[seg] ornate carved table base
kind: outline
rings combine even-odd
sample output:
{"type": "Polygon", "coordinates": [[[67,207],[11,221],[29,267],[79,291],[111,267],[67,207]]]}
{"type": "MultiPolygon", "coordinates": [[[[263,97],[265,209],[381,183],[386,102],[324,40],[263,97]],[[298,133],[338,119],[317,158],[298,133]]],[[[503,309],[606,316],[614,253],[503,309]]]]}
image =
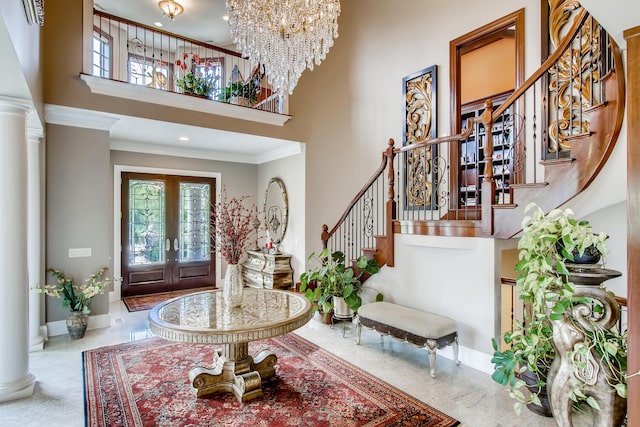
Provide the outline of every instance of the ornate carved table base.
{"type": "Polygon", "coordinates": [[[248,288],[244,290],[242,304],[238,307],[230,307],[223,301],[222,290],[199,292],[182,296],[169,300],[154,307],[149,314],[149,327],[154,334],[163,338],[178,342],[215,345],[217,349],[222,345],[222,350],[215,353],[212,368],[199,367],[193,368],[189,373],[189,379],[197,397],[207,396],[219,392],[231,392],[242,403],[258,398],[263,395],[262,382],[275,375],[276,356],[268,350],[263,350],[254,357],[250,356],[248,350],[248,342],[261,341],[273,337],[284,335],[306,324],[312,316],[310,300],[299,294],[280,290],[248,288]]]}
{"type": "Polygon", "coordinates": [[[248,343],[237,343],[235,344],[224,344],[222,351],[215,359],[215,366],[210,369],[199,367],[193,368],[189,373],[189,378],[197,397],[201,397],[220,392],[232,392],[240,402],[246,402],[262,396],[262,381],[275,375],[276,355],[267,350],[263,350],[254,358],[248,355],[248,343]]]}

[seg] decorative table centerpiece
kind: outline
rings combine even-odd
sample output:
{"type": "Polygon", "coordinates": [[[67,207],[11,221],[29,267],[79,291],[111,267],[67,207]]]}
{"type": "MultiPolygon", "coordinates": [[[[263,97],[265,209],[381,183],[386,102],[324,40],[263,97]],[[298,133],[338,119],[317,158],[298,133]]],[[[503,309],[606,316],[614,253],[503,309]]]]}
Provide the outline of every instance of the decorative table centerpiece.
{"type": "Polygon", "coordinates": [[[57,280],[56,284],[52,285],[45,285],[36,288],[37,291],[52,297],[61,298],[63,307],[67,307],[72,311],[66,322],[67,328],[71,339],[78,339],[83,337],[86,331],[88,315],[90,312],[90,305],[92,300],[96,295],[103,294],[106,287],[110,282],[110,278],[102,278],[108,269],[104,266],[86,279],[82,285],[76,285],[72,278],[67,278],[64,272],[50,267],[47,271],[53,275],[57,280]]]}
{"type": "Polygon", "coordinates": [[[244,202],[249,196],[234,197],[228,200],[226,190],[223,189],[220,201],[212,207],[211,241],[215,245],[213,249],[227,262],[223,291],[223,299],[228,307],[236,307],[241,306],[244,286],[242,275],[242,267],[240,261],[244,253],[252,243],[250,236],[254,229],[252,222],[254,216],[252,212],[256,207],[249,209],[244,206],[244,202]]]}

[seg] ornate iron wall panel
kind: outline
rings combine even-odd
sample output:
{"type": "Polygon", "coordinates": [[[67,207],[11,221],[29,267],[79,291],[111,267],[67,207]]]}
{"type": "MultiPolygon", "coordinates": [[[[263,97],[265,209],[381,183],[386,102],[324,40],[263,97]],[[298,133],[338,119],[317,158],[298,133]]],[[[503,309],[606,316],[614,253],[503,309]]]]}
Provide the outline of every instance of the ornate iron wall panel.
{"type": "MultiPolygon", "coordinates": [[[[436,98],[437,80],[437,66],[433,65],[403,78],[403,92],[405,116],[403,138],[403,146],[415,144],[428,139],[435,138],[437,134],[436,98]]],[[[434,208],[437,206],[436,195],[438,182],[441,181],[437,170],[434,166],[434,162],[438,158],[437,147],[433,146],[418,150],[413,150],[405,154],[404,182],[405,188],[405,208],[410,209],[434,208]]]]}

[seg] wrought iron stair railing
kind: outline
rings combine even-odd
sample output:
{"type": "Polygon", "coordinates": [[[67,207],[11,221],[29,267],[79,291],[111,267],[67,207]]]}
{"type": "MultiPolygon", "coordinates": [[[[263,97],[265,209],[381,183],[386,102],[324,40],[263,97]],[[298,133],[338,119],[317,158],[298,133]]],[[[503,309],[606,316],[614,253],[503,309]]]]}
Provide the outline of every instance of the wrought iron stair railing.
{"type": "Polygon", "coordinates": [[[394,265],[393,233],[405,233],[456,236],[489,236],[508,239],[519,231],[524,209],[529,202],[535,202],[546,211],[561,205],[582,191],[591,183],[608,159],[620,132],[624,110],[624,82],[620,52],[615,43],[584,10],[575,17],[572,26],[551,55],[531,77],[496,109],[489,101],[481,117],[469,120],[461,134],[422,141],[398,148],[391,139],[377,170],[355,197],[333,227],[323,226],[322,239],[324,247],[343,251],[350,259],[367,252],[381,264],[394,265]],[[460,195],[465,183],[460,179],[466,163],[460,161],[461,145],[472,137],[483,141],[473,161],[476,169],[483,169],[475,188],[480,204],[461,204],[460,195]],[[505,179],[504,165],[508,165],[509,179],[505,179]]]}

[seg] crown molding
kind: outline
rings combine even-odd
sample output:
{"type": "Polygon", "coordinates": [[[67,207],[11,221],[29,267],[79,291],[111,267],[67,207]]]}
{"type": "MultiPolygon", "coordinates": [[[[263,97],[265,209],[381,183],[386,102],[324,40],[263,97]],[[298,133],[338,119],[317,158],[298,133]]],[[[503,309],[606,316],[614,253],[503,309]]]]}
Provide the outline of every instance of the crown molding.
{"type": "Polygon", "coordinates": [[[77,108],[51,104],[45,104],[45,122],[51,124],[85,128],[100,130],[110,131],[115,124],[119,121],[118,117],[112,114],[77,108]]]}
{"type": "Polygon", "coordinates": [[[110,147],[111,150],[134,152],[167,156],[171,156],[202,159],[229,162],[252,164],[258,164],[257,155],[234,153],[206,150],[184,147],[161,145],[152,144],[144,142],[120,140],[111,140],[110,147]]]}

